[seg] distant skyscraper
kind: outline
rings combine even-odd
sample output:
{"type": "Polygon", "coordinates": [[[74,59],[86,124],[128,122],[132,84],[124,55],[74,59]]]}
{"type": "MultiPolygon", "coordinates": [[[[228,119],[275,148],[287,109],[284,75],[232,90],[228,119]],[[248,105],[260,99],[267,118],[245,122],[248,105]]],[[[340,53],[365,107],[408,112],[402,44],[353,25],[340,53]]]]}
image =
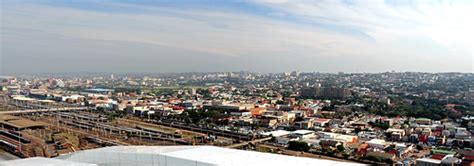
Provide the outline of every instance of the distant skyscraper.
{"type": "Polygon", "coordinates": [[[65,84],[62,80],[58,79],[54,79],[53,81],[53,85],[57,87],[64,87],[65,85],[65,84]]]}
{"type": "Polygon", "coordinates": [[[194,95],[192,96],[196,95],[196,90],[197,89],[193,88],[191,90],[191,95],[194,95]]]}
{"type": "Polygon", "coordinates": [[[290,74],[290,76],[296,77],[299,76],[299,72],[297,71],[292,71],[290,74]]]}

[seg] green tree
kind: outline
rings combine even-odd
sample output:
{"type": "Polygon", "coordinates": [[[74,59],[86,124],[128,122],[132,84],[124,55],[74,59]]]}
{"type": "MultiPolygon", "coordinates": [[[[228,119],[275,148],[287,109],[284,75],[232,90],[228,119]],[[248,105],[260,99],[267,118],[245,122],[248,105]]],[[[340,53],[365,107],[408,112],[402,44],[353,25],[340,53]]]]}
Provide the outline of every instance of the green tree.
{"type": "Polygon", "coordinates": [[[308,144],[308,143],[300,141],[290,141],[288,147],[288,149],[298,151],[309,151],[310,147],[308,144]]]}
{"type": "Polygon", "coordinates": [[[345,147],[341,144],[340,145],[336,145],[338,146],[336,147],[338,151],[339,153],[340,151],[340,153],[345,151],[345,147]]]}

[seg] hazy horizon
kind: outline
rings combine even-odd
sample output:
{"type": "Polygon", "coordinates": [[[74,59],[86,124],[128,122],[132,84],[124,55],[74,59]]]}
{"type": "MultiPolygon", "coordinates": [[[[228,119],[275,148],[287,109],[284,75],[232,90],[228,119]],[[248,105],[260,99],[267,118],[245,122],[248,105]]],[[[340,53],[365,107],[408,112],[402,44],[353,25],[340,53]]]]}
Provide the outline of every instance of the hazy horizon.
{"type": "Polygon", "coordinates": [[[373,74],[396,73],[416,73],[439,74],[474,74],[473,72],[431,72],[409,71],[393,71],[371,72],[344,72],[340,71],[330,72],[306,71],[293,71],[271,72],[264,72],[242,71],[219,71],[197,72],[165,72],[83,72],[77,71],[79,72],[39,72],[33,73],[35,72],[19,73],[0,73],[0,77],[4,77],[27,76],[62,76],[60,75],[69,76],[83,76],[87,75],[92,76],[107,76],[111,75],[120,76],[151,76],[170,75],[193,74],[204,74],[227,73],[237,73],[244,72],[242,73],[263,74],[278,74],[296,72],[300,74],[304,73],[309,74],[340,74],[341,72],[344,74],[373,74]]]}
{"type": "Polygon", "coordinates": [[[97,1],[93,0],[77,1],[61,1],[8,0],[0,2],[1,8],[0,75],[14,74],[89,72],[110,73],[166,73],[247,71],[261,73],[275,73],[292,71],[332,73],[340,72],[353,73],[376,73],[392,71],[403,72],[455,72],[472,73],[474,69],[474,21],[470,16],[474,16],[474,1],[411,1],[397,0],[375,1],[347,1],[343,0],[317,1],[292,0],[252,1],[157,1],[141,0],[137,1],[117,0],[97,1]]]}

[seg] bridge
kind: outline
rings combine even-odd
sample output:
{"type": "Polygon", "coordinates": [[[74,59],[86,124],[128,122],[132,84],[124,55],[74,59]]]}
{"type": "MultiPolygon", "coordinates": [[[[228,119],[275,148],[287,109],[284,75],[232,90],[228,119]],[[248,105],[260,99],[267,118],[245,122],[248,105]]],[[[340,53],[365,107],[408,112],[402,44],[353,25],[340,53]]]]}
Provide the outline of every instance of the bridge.
{"type": "Polygon", "coordinates": [[[88,107],[64,107],[62,108],[57,108],[39,109],[28,109],[22,110],[4,111],[0,111],[0,114],[19,114],[32,113],[49,112],[53,112],[70,111],[80,111],[89,110],[92,108],[88,107]]]}
{"type": "Polygon", "coordinates": [[[231,145],[225,147],[230,148],[236,148],[250,144],[255,144],[261,142],[268,141],[272,139],[272,137],[267,137],[263,138],[250,141],[248,141],[244,142],[231,145]]]}

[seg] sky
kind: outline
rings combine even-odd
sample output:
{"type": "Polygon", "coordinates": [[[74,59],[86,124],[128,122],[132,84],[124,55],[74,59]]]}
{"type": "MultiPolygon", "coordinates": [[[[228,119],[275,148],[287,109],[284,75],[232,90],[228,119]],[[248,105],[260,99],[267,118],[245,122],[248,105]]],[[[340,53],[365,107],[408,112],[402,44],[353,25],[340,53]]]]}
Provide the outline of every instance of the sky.
{"type": "Polygon", "coordinates": [[[474,72],[474,0],[456,1],[428,0],[424,1],[406,0],[243,0],[236,1],[220,0],[87,0],[2,0],[0,20],[0,73],[43,73],[86,72],[141,73],[245,71],[267,73],[290,71],[313,72],[378,72],[393,71],[440,72],[474,72]]]}

